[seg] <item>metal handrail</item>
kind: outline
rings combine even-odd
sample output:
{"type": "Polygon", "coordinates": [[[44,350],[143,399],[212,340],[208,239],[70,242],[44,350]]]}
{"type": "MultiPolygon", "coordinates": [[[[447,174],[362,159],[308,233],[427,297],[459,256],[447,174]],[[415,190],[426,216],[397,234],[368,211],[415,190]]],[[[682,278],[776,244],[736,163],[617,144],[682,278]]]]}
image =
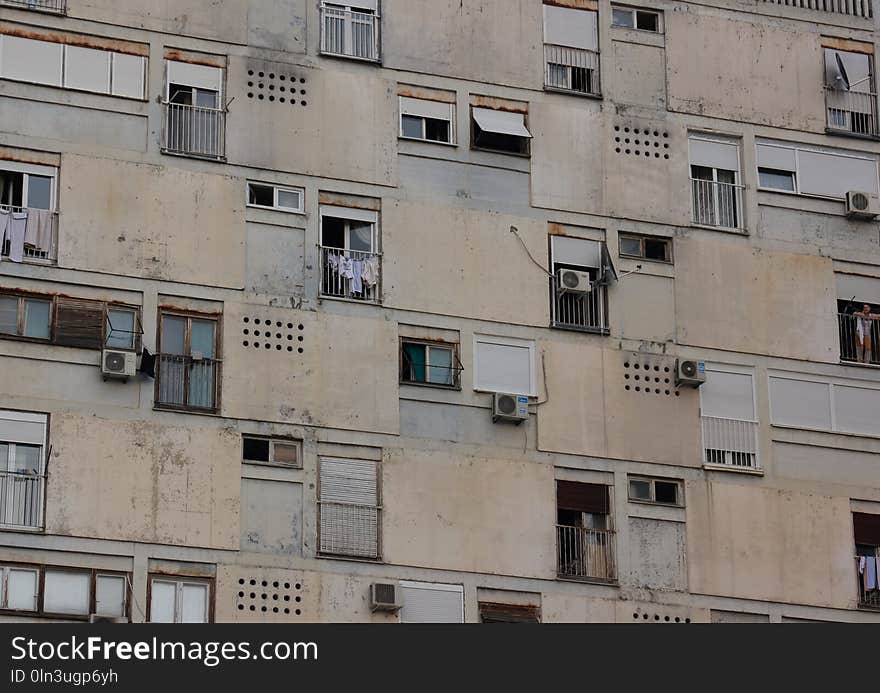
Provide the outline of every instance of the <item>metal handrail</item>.
{"type": "Polygon", "coordinates": [[[165,120],[164,145],[167,152],[217,159],[223,159],[225,155],[225,123],[226,113],[225,109],[204,107],[165,101],[165,120]]]}

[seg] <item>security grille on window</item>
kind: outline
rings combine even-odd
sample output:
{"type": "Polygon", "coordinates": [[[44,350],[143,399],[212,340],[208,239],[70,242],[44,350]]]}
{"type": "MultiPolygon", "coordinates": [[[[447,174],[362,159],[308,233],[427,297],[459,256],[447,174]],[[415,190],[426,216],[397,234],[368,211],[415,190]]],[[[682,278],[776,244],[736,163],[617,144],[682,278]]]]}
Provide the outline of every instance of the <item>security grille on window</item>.
{"type": "Polygon", "coordinates": [[[525,124],[525,113],[500,110],[478,107],[472,107],[472,148],[476,149],[523,156],[529,155],[532,136],[525,124]]]}
{"type": "Polygon", "coordinates": [[[545,86],[549,89],[592,95],[600,95],[598,39],[597,19],[598,15],[597,11],[561,7],[545,3],[543,7],[544,15],[545,86]]]}
{"type": "Polygon", "coordinates": [[[321,2],[321,52],[325,54],[371,61],[378,61],[380,56],[379,45],[380,24],[379,19],[379,0],[357,0],[357,4],[321,2]]]}
{"type": "Polygon", "coordinates": [[[160,315],[159,353],[157,357],[156,406],[215,412],[219,405],[220,375],[220,361],[217,357],[218,322],[215,318],[164,311],[160,315]]]}
{"type": "Polygon", "coordinates": [[[736,367],[706,364],[707,381],[700,389],[703,449],[703,461],[705,465],[755,470],[761,469],[758,451],[758,428],[754,392],[754,378],[750,372],[736,367]]]}
{"type": "Polygon", "coordinates": [[[457,354],[457,345],[404,338],[401,342],[401,382],[411,384],[421,384],[442,387],[458,387],[458,376],[461,369],[457,354]]]}
{"type": "Polygon", "coordinates": [[[400,96],[400,111],[401,117],[400,136],[404,138],[451,144],[455,144],[455,105],[451,103],[400,96]]]}
{"type": "Polygon", "coordinates": [[[866,52],[855,52],[824,47],[826,110],[827,115],[826,126],[830,132],[872,136],[878,134],[877,113],[877,98],[874,85],[872,45],[866,44],[866,52]]]}
{"type": "Polygon", "coordinates": [[[43,525],[43,508],[45,492],[45,455],[48,417],[44,414],[0,410],[0,527],[20,529],[40,529],[43,525]]]}
{"type": "Polygon", "coordinates": [[[556,481],[557,491],[557,570],[559,577],[578,579],[615,580],[616,576],[614,533],[611,522],[609,489],[607,485],[560,481],[556,481]]]}
{"type": "Polygon", "coordinates": [[[320,552],[329,555],[351,556],[374,559],[378,557],[378,465],[376,461],[332,458],[320,458],[319,517],[319,532],[320,552]]]}
{"type": "Polygon", "coordinates": [[[740,158],[738,144],[732,141],[716,139],[703,136],[691,135],[689,139],[689,151],[692,192],[693,220],[695,224],[738,230],[744,228],[742,208],[742,186],[740,182],[739,164],[740,158]]]}
{"type": "Polygon", "coordinates": [[[150,583],[149,620],[153,623],[206,623],[210,621],[210,609],[211,587],[209,582],[197,579],[162,577],[152,577],[150,583]]]}
{"type": "Polygon", "coordinates": [[[853,523],[855,546],[855,571],[858,585],[859,605],[876,608],[880,606],[880,515],[865,513],[853,513],[853,523]]]}

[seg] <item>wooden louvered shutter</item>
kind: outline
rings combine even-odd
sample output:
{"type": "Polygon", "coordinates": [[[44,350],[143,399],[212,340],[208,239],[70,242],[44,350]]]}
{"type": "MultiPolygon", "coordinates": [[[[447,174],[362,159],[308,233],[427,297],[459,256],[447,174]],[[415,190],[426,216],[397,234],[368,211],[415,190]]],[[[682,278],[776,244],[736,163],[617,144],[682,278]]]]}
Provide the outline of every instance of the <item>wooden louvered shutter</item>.
{"type": "Polygon", "coordinates": [[[378,558],[378,512],[377,465],[376,461],[320,458],[320,551],[324,553],[372,558],[378,558]]]}
{"type": "Polygon", "coordinates": [[[92,349],[100,349],[103,345],[104,302],[99,301],[60,297],[56,298],[56,309],[54,331],[54,343],[59,345],[92,349]]]}

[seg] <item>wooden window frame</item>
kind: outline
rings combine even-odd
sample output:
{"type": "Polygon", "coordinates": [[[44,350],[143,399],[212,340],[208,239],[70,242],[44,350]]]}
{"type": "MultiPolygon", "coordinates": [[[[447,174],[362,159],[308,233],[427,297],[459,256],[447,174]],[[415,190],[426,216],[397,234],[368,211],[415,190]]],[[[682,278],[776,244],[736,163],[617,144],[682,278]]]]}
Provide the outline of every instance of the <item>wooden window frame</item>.
{"type": "Polygon", "coordinates": [[[625,232],[619,232],[618,237],[619,257],[641,260],[663,264],[674,265],[674,260],[673,248],[674,244],[672,238],[635,233],[625,232]],[[655,241],[664,243],[668,249],[667,255],[668,259],[662,260],[647,257],[645,250],[645,241],[655,241]],[[624,253],[621,241],[624,238],[634,240],[638,240],[640,244],[640,255],[635,255],[624,253]]]}
{"type": "Polygon", "coordinates": [[[0,291],[0,298],[14,298],[18,299],[16,334],[0,333],[0,339],[6,339],[45,344],[51,344],[54,340],[55,312],[55,299],[53,295],[16,291],[0,291]],[[30,337],[24,335],[25,319],[24,303],[28,300],[40,301],[49,304],[49,334],[47,338],[30,337]]]}
{"type": "Polygon", "coordinates": [[[242,435],[242,463],[250,465],[263,466],[286,469],[303,469],[302,449],[303,449],[301,440],[244,433],[242,435]],[[247,459],[244,455],[244,443],[245,439],[266,441],[269,445],[269,461],[247,459]],[[297,463],[294,465],[287,463],[279,462],[274,459],[275,455],[275,446],[278,444],[296,447],[297,451],[297,463]]]}
{"type": "Polygon", "coordinates": [[[627,496],[629,502],[675,508],[685,508],[684,485],[682,480],[678,479],[655,477],[640,475],[629,475],[627,478],[627,496]],[[674,484],[677,488],[677,499],[676,503],[670,503],[656,500],[656,482],[674,484]],[[630,483],[634,481],[650,483],[650,491],[651,499],[644,499],[635,497],[631,494],[630,483]]]}

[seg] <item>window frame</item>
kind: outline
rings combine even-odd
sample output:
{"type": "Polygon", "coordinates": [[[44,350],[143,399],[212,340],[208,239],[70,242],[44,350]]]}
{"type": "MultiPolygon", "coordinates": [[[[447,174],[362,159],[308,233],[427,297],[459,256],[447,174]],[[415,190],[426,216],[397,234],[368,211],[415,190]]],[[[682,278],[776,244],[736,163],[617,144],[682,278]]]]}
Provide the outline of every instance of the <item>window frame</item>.
{"type": "Polygon", "coordinates": [[[301,187],[283,185],[251,180],[246,180],[246,206],[251,208],[273,210],[288,213],[301,214],[305,214],[305,189],[301,187]],[[250,198],[251,186],[259,186],[272,189],[273,193],[273,206],[268,206],[250,202],[250,198]],[[282,192],[297,194],[299,199],[299,207],[295,208],[285,206],[280,204],[279,199],[282,192]]]}
{"type": "Polygon", "coordinates": [[[627,493],[629,502],[657,506],[677,508],[685,508],[684,486],[683,481],[679,479],[666,478],[632,474],[627,476],[627,493]],[[677,487],[676,496],[677,499],[675,503],[670,503],[656,500],[656,482],[673,484],[677,487]],[[646,482],[650,484],[650,499],[645,499],[634,497],[631,492],[631,488],[630,483],[633,481],[642,482],[646,482]]]}
{"type": "Polygon", "coordinates": [[[50,344],[54,342],[55,322],[55,296],[25,292],[9,291],[0,289],[0,298],[13,298],[18,299],[16,334],[0,332],[0,339],[7,339],[37,343],[50,344]],[[25,326],[25,305],[28,300],[49,304],[48,337],[32,337],[24,334],[25,326]]]}
{"type": "MultiPolygon", "coordinates": [[[[0,409],[0,420],[8,422],[13,421],[26,424],[36,424],[42,426],[42,436],[39,445],[39,468],[37,476],[42,482],[39,487],[38,510],[37,514],[39,523],[37,526],[6,524],[6,516],[0,517],[0,529],[23,532],[42,532],[45,526],[46,478],[47,462],[46,457],[49,446],[49,414],[40,412],[0,409]]],[[[8,439],[1,439],[0,443],[7,446],[6,460],[0,460],[0,473],[10,473],[14,459],[14,455],[19,445],[30,446],[38,446],[35,443],[23,440],[17,436],[12,436],[8,439]]],[[[6,489],[0,493],[8,493],[6,489]]]]}
{"type": "Polygon", "coordinates": [[[302,448],[303,450],[302,441],[300,440],[268,436],[263,436],[254,434],[242,433],[242,463],[247,465],[264,466],[285,469],[303,469],[302,448]],[[245,439],[265,441],[269,443],[269,459],[265,461],[261,460],[253,460],[245,457],[244,449],[245,439]],[[296,464],[275,461],[275,448],[276,444],[295,447],[297,451],[297,460],[296,464]]]}
{"type": "Polygon", "coordinates": [[[382,524],[384,513],[382,489],[382,464],[380,460],[350,456],[344,457],[336,455],[318,455],[316,492],[315,497],[317,513],[316,521],[317,537],[317,557],[324,559],[329,559],[378,563],[384,562],[383,556],[383,539],[382,524]],[[374,465],[376,478],[375,495],[376,505],[350,504],[354,507],[365,507],[374,509],[376,514],[375,534],[376,556],[351,554],[339,552],[322,551],[322,507],[325,503],[334,504],[334,501],[324,501],[323,496],[323,490],[321,481],[322,469],[325,460],[338,461],[368,462],[374,465]]]}
{"type": "Polygon", "coordinates": [[[800,195],[799,188],[797,171],[791,171],[783,169],[776,169],[759,165],[756,167],[757,173],[758,191],[766,191],[778,193],[800,195]],[[786,174],[790,177],[792,184],[792,189],[779,188],[766,185],[762,182],[762,172],[766,172],[775,175],[781,176],[786,174]]]}
{"type": "Polygon", "coordinates": [[[211,578],[183,575],[149,572],[147,578],[147,602],[146,623],[155,623],[152,619],[153,603],[153,585],[156,581],[175,585],[174,621],[172,623],[176,625],[181,624],[183,587],[187,584],[203,586],[207,587],[206,619],[203,623],[214,623],[215,607],[215,594],[216,582],[215,578],[211,578]]]}
{"type": "MultiPolygon", "coordinates": [[[[531,146],[532,138],[498,133],[489,133],[487,134],[519,140],[523,143],[520,151],[514,151],[484,146],[477,143],[478,132],[484,132],[479,126],[474,115],[474,108],[485,108],[488,110],[504,110],[496,108],[494,109],[488,107],[471,104],[469,116],[470,120],[470,150],[517,157],[525,159],[531,159],[531,146]]],[[[528,110],[515,112],[523,116],[523,125],[530,133],[529,126],[529,115],[528,110]]]]}
{"type": "MultiPolygon", "coordinates": [[[[26,164],[0,158],[0,171],[19,174],[23,175],[22,186],[22,208],[31,209],[28,204],[29,180],[31,176],[50,178],[50,205],[47,211],[54,213],[57,208],[57,188],[59,167],[42,164],[26,164]]],[[[0,201],[0,208],[12,206],[0,201]]]]}
{"type": "Polygon", "coordinates": [[[635,233],[625,232],[618,232],[618,238],[619,256],[632,259],[636,259],[664,264],[673,265],[674,261],[673,247],[674,245],[673,238],[635,233]],[[664,243],[667,250],[666,254],[668,259],[662,260],[647,257],[645,250],[645,241],[655,241],[664,243]],[[625,253],[621,242],[623,238],[631,240],[638,240],[640,245],[640,255],[635,255],[625,253]]]}
{"type": "Polygon", "coordinates": [[[320,30],[319,37],[319,55],[337,57],[371,63],[382,64],[382,43],[383,37],[381,4],[377,2],[376,10],[352,4],[350,0],[342,0],[335,2],[328,0],[320,0],[319,7],[320,30]],[[352,18],[353,13],[372,15],[373,19],[372,25],[373,43],[370,49],[375,49],[375,56],[371,57],[360,56],[353,53],[337,52],[325,50],[325,35],[326,27],[325,12],[326,8],[343,12],[343,37],[350,40],[353,34],[352,27],[353,23],[352,18]]]}
{"type": "Polygon", "coordinates": [[[410,385],[420,387],[426,387],[461,391],[461,381],[460,374],[463,369],[459,356],[460,346],[458,342],[449,342],[437,340],[403,337],[399,338],[399,354],[400,358],[399,381],[400,385],[410,385]],[[430,352],[431,348],[449,350],[451,354],[452,384],[433,383],[427,380],[428,369],[430,368],[430,352]],[[413,344],[425,347],[425,357],[426,381],[404,380],[404,347],[408,344],[413,344]]]}
{"type": "MultiPolygon", "coordinates": [[[[216,414],[221,411],[222,393],[222,314],[164,308],[161,305],[158,309],[158,317],[156,338],[157,354],[156,375],[154,385],[154,409],[201,414],[216,414]],[[159,403],[160,389],[160,375],[159,356],[164,354],[161,347],[163,334],[162,325],[164,316],[184,318],[186,322],[184,337],[184,349],[185,353],[180,355],[192,359],[191,336],[192,320],[214,321],[214,356],[210,359],[215,362],[214,379],[213,385],[215,394],[213,407],[196,407],[187,402],[183,404],[159,403]]],[[[189,387],[185,384],[184,389],[185,398],[189,399],[189,387]]]]}
{"type": "Polygon", "coordinates": [[[611,24],[612,28],[643,32],[652,34],[663,35],[665,31],[663,12],[634,6],[624,5],[620,5],[615,3],[611,5],[612,17],[611,24]],[[638,25],[638,20],[639,14],[644,14],[656,16],[657,21],[657,29],[655,30],[640,28],[638,25]],[[632,19],[632,26],[618,24],[614,22],[614,12],[629,12],[632,19]]]}
{"type": "Polygon", "coordinates": [[[514,394],[531,397],[537,397],[537,345],[535,340],[510,338],[476,333],[473,336],[473,388],[475,392],[514,394]],[[480,385],[478,348],[480,343],[521,348],[528,348],[529,352],[530,368],[529,378],[530,382],[529,393],[509,393],[505,390],[488,389],[480,385]]]}
{"type": "Polygon", "coordinates": [[[398,99],[399,105],[399,139],[404,140],[457,147],[456,116],[457,111],[456,104],[440,100],[399,95],[398,99]],[[403,100],[404,98],[435,103],[443,103],[449,107],[449,115],[448,119],[435,118],[427,116],[404,113],[403,100]],[[427,138],[427,120],[434,120],[447,123],[449,140],[435,140],[427,138]],[[403,122],[405,117],[417,118],[421,120],[422,132],[422,137],[414,137],[404,134],[403,122]]]}
{"type": "Polygon", "coordinates": [[[104,332],[102,341],[104,349],[108,349],[124,351],[140,352],[140,345],[142,332],[139,328],[141,324],[140,307],[129,304],[109,302],[104,302],[104,332]],[[107,343],[110,337],[110,325],[109,314],[111,310],[123,312],[128,312],[133,314],[133,323],[134,331],[131,335],[131,347],[126,347],[108,346],[107,343]]]}

